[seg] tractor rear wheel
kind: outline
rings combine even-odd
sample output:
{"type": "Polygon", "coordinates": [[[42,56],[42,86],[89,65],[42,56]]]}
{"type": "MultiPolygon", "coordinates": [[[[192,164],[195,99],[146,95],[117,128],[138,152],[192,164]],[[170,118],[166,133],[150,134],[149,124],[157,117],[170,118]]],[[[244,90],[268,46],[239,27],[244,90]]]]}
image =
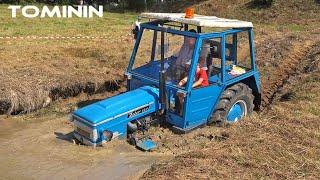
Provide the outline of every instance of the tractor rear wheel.
{"type": "Polygon", "coordinates": [[[242,119],[247,115],[250,115],[253,111],[254,105],[253,103],[254,97],[252,93],[252,89],[250,88],[246,85],[242,83],[238,83],[226,89],[221,96],[219,101],[208,123],[210,125],[225,126],[229,124],[233,123],[242,119]]]}

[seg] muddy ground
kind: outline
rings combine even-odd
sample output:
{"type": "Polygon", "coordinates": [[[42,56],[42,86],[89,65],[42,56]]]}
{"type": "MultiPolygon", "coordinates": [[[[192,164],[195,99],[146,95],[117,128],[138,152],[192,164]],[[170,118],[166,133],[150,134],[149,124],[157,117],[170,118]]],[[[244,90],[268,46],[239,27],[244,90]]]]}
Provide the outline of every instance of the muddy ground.
{"type": "MultiPolygon", "coordinates": [[[[11,117],[0,116],[0,163],[0,179],[88,179],[92,178],[97,179],[135,179],[142,175],[144,171],[157,161],[167,159],[172,155],[160,153],[145,153],[137,150],[125,141],[115,141],[109,144],[105,147],[91,148],[86,146],[74,144],[72,134],[73,129],[72,125],[67,122],[68,116],[69,107],[78,106],[80,102],[86,104],[88,99],[85,95],[66,101],[61,101],[46,109],[27,115],[22,115],[11,117]]],[[[94,101],[103,97],[112,95],[110,93],[97,96],[92,96],[90,101],[94,101]]]]}

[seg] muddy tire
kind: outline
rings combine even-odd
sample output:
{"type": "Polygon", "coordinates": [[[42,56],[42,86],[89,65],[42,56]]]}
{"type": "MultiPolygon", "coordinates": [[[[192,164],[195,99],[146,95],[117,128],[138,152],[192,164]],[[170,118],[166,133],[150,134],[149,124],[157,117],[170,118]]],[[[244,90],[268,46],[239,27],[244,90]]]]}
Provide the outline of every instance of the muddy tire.
{"type": "Polygon", "coordinates": [[[208,125],[225,126],[229,124],[233,123],[239,120],[243,119],[244,116],[249,115],[253,112],[254,105],[253,103],[254,97],[252,93],[252,89],[250,88],[246,85],[242,83],[238,83],[226,89],[221,96],[216,108],[208,122],[208,125]]]}

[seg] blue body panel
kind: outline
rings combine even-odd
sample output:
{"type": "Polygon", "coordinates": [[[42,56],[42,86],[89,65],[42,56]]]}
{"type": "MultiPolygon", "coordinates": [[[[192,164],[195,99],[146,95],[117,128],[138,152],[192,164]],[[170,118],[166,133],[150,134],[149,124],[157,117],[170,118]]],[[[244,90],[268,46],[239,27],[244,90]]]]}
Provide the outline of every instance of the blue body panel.
{"type": "Polygon", "coordinates": [[[184,127],[189,129],[200,125],[206,123],[211,114],[212,109],[219,98],[223,88],[225,88],[221,85],[216,84],[207,87],[199,88],[192,90],[188,97],[186,101],[185,118],[185,122],[184,127]]]}

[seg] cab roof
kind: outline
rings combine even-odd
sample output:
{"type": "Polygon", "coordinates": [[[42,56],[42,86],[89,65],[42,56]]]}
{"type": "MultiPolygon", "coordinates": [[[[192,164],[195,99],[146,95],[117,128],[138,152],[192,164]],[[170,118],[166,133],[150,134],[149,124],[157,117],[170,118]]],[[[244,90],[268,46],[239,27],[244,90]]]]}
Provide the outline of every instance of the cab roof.
{"type": "Polygon", "coordinates": [[[219,18],[215,16],[205,16],[196,14],[195,13],[193,18],[185,18],[185,13],[143,13],[138,17],[143,18],[157,20],[171,21],[185,24],[189,24],[197,26],[207,27],[228,28],[249,28],[254,26],[251,22],[236,20],[237,19],[231,19],[219,18]]]}

